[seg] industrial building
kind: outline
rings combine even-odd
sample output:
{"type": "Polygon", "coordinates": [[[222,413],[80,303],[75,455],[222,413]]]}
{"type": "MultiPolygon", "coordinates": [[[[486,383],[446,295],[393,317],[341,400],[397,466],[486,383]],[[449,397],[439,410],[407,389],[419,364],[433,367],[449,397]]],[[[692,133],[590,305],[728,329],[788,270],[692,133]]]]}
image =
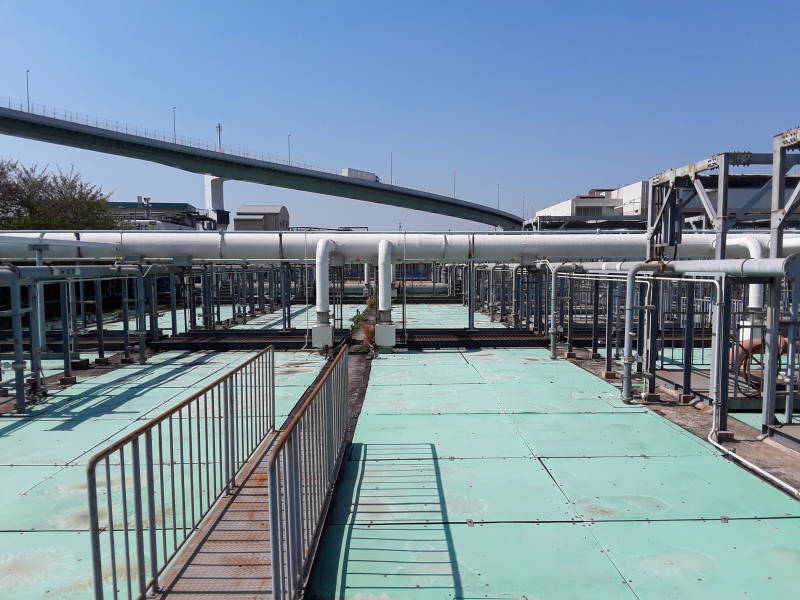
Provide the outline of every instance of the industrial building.
{"type": "MultiPolygon", "coordinates": [[[[593,190],[536,219],[561,219],[556,231],[437,232],[291,231],[285,207],[241,207],[234,218],[234,231],[2,231],[3,370],[0,379],[0,466],[5,480],[0,528],[2,589],[16,598],[474,598],[755,598],[795,596],[800,543],[800,434],[797,423],[800,230],[793,216],[800,203],[800,182],[790,171],[800,163],[800,128],[764,136],[765,152],[724,152],[678,167],[654,166],[652,179],[621,188],[593,190]],[[46,310],[46,297],[58,298],[59,310],[46,310]]],[[[214,210],[220,210],[221,178],[260,168],[273,186],[328,186],[338,194],[478,215],[486,221],[519,230],[519,217],[352,175],[326,174],[140,136],[135,151],[171,152],[209,167],[214,210]]],[[[11,120],[36,124],[13,133],[44,137],[54,118],[0,111],[0,129],[11,120]]],[[[90,129],[75,140],[115,140],[123,133],[90,129]]]]}
{"type": "Polygon", "coordinates": [[[242,205],[237,211],[234,217],[234,229],[237,231],[285,231],[289,229],[289,212],[285,206],[267,205],[242,205]]]}

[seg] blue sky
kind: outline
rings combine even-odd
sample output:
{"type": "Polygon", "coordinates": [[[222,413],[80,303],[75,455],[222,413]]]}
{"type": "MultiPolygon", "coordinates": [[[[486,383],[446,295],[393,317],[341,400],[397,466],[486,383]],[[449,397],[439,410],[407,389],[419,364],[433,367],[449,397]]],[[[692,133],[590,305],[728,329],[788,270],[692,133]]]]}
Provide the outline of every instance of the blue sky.
{"type": "MultiPolygon", "coordinates": [[[[30,69],[32,101],[171,132],[173,106],[177,106],[177,133],[212,140],[217,121],[223,124],[223,143],[285,158],[290,133],[293,159],[331,168],[356,167],[388,177],[390,152],[396,181],[451,193],[455,170],[457,194],[471,201],[494,205],[499,182],[501,208],[519,215],[526,197],[527,213],[592,188],[623,185],[723,150],[769,151],[772,135],[800,123],[800,82],[796,76],[796,34],[800,2],[440,2],[408,0],[401,2],[125,2],[0,0],[0,97],[25,98],[25,69],[30,69]]],[[[155,201],[186,201],[202,206],[202,177],[149,163],[2,136],[0,157],[76,170],[123,201],[147,194],[155,201]]],[[[363,225],[379,229],[486,229],[476,224],[424,213],[231,181],[226,184],[226,202],[232,210],[242,203],[283,203],[289,207],[293,225],[363,225]]]]}

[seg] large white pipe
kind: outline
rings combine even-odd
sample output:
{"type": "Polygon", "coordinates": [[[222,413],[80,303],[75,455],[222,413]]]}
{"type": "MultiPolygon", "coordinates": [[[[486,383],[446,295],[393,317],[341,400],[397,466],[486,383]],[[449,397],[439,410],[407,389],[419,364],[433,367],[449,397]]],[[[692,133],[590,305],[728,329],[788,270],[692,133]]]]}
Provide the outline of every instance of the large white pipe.
{"type": "Polygon", "coordinates": [[[329,325],[329,320],[330,303],[329,300],[329,275],[330,255],[335,247],[335,243],[329,239],[319,239],[316,245],[315,269],[316,281],[316,316],[318,325],[329,325]]]}
{"type": "MultiPolygon", "coordinates": [[[[155,231],[88,231],[84,232],[0,232],[0,258],[16,259],[34,257],[30,240],[33,235],[44,245],[49,241],[74,241],[102,242],[111,246],[76,247],[52,244],[43,253],[44,258],[71,258],[114,259],[129,257],[156,259],[233,260],[269,261],[302,260],[307,257],[307,244],[317,244],[320,239],[331,239],[337,244],[337,254],[347,261],[376,261],[379,242],[385,239],[397,252],[396,258],[404,257],[411,261],[462,262],[469,259],[530,264],[540,259],[559,260],[586,259],[590,260],[643,259],[646,233],[583,233],[561,234],[537,233],[515,234],[445,233],[375,233],[237,232],[155,231]]],[[[713,258],[714,234],[685,234],[675,256],[681,259],[713,258]]],[[[768,246],[768,234],[728,235],[729,258],[750,257],[745,243],[739,239],[752,236],[764,246],[768,246]]],[[[787,234],[784,240],[784,255],[800,251],[800,236],[787,234]]]]}
{"type": "Polygon", "coordinates": [[[391,241],[383,239],[378,243],[378,285],[379,289],[378,304],[378,322],[383,323],[391,323],[392,295],[392,255],[393,245],[391,241]]]}
{"type": "MultiPolygon", "coordinates": [[[[742,248],[746,249],[750,257],[756,259],[764,258],[766,254],[764,246],[756,235],[746,235],[728,241],[726,248],[742,248]]],[[[764,284],[757,283],[748,285],[748,309],[763,309],[764,284]]]]}

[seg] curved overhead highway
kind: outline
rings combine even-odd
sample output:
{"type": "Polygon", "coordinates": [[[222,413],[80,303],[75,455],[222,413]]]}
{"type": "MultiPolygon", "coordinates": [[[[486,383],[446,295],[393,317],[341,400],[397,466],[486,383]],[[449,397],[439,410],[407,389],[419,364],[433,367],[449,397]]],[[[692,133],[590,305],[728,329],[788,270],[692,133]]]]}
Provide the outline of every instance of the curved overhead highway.
{"type": "Polygon", "coordinates": [[[20,137],[155,162],[195,173],[213,175],[218,177],[365,201],[445,215],[509,229],[521,229],[521,218],[497,209],[438,194],[377,182],[372,182],[316,170],[297,167],[171,142],[9,108],[0,108],[0,133],[20,137]]]}

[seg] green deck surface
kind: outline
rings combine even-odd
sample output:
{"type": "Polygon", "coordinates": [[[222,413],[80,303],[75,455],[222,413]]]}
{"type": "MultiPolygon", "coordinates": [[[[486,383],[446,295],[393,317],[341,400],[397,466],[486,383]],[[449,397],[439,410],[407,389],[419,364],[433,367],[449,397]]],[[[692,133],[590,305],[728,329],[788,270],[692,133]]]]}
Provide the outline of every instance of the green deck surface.
{"type": "MultiPolygon", "coordinates": [[[[459,304],[406,304],[405,322],[407,328],[468,328],[468,308],[459,304]]],[[[503,324],[492,321],[487,315],[475,312],[474,323],[476,328],[504,328],[503,324]]],[[[402,298],[394,298],[395,304],[392,309],[392,321],[400,326],[403,322],[402,298]]]]}
{"type": "Polygon", "coordinates": [[[647,409],[621,404],[618,389],[565,361],[550,361],[543,349],[398,351],[374,359],[364,405],[325,529],[310,586],[309,598],[367,600],[470,598],[584,599],[591,598],[651,599],[792,597],[797,594],[794,569],[800,562],[800,503],[719,456],[711,446],[647,409]]]}
{"type": "MultiPolygon", "coordinates": [[[[54,393],[24,416],[0,415],[0,477],[4,490],[0,497],[0,597],[24,600],[59,599],[82,599],[92,597],[88,515],[85,465],[90,457],[126,433],[130,432],[253,356],[254,352],[162,352],[151,357],[146,365],[129,365],[96,377],[81,378],[78,384],[54,393]]],[[[309,352],[276,352],[276,420],[279,425],[318,373],[325,359],[309,352]]],[[[105,506],[104,483],[100,480],[99,505],[105,506]]],[[[115,518],[118,529],[123,526],[118,513],[115,518]]],[[[177,478],[181,470],[179,463],[175,468],[177,478]]],[[[206,493],[201,485],[196,493],[206,493]]],[[[111,486],[118,492],[119,484],[111,486]]]]}

